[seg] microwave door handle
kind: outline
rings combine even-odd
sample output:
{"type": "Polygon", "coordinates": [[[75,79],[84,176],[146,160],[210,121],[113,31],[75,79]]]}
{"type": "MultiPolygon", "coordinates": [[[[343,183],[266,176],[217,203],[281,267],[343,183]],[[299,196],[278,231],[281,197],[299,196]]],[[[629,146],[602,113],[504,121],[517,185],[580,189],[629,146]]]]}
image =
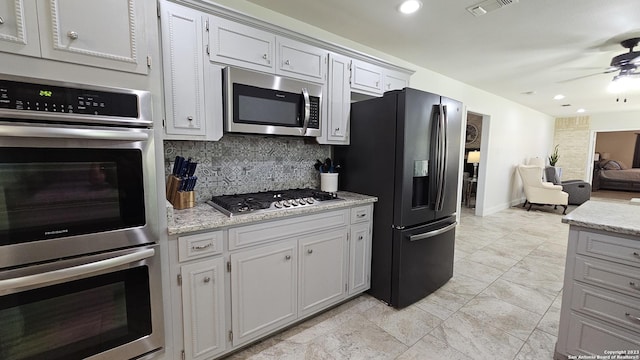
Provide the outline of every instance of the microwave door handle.
{"type": "Polygon", "coordinates": [[[144,250],[129,254],[85,264],[26,276],[4,280],[0,280],[0,295],[3,295],[19,291],[24,288],[36,286],[42,286],[68,279],[74,279],[81,276],[98,272],[152,257],[155,253],[155,249],[146,249],[144,250]]]}
{"type": "Polygon", "coordinates": [[[310,117],[310,99],[309,94],[306,88],[302,88],[302,93],[304,101],[304,119],[303,124],[302,135],[306,135],[306,133],[310,117]]]}

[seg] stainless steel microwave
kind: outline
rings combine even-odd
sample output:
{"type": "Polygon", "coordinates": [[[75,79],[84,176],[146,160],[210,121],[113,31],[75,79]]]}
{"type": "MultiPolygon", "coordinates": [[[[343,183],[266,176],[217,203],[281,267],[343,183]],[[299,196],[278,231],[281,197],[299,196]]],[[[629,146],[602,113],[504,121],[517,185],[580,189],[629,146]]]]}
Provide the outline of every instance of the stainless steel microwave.
{"type": "Polygon", "coordinates": [[[308,83],[274,75],[255,72],[236,68],[226,67],[223,71],[224,85],[225,131],[228,132],[317,137],[321,135],[321,120],[322,86],[318,84],[308,83]]]}

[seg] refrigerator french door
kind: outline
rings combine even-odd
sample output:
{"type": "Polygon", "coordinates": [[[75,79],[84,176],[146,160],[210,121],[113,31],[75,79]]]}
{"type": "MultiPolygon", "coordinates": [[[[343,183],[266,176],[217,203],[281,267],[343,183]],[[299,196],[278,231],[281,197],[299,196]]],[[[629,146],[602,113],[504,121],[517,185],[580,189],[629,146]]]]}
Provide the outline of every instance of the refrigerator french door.
{"type": "Polygon", "coordinates": [[[462,104],[457,101],[411,88],[388,92],[384,96],[352,104],[350,124],[350,146],[334,148],[334,157],[342,166],[340,181],[340,189],[379,197],[374,209],[372,256],[372,274],[370,294],[393,306],[400,307],[405,306],[437,289],[433,284],[443,285],[452,275],[455,213],[457,208],[457,188],[459,169],[462,104]],[[412,234],[436,231],[447,227],[447,232],[431,236],[419,246],[412,246],[418,243],[404,241],[404,233],[412,234]],[[442,260],[436,263],[428,261],[428,256],[437,256],[442,260]],[[449,242],[448,246],[438,245],[440,241],[449,242]],[[413,251],[415,256],[405,255],[413,251]]]}

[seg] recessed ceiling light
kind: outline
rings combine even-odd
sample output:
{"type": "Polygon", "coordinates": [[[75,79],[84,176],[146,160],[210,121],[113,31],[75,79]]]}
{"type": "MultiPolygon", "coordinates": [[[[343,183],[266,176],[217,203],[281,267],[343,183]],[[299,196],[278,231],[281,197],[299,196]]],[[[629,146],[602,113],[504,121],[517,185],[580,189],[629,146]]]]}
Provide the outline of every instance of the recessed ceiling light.
{"type": "Polygon", "coordinates": [[[422,4],[420,1],[416,0],[406,0],[398,8],[401,13],[407,14],[411,14],[417,11],[421,8],[422,4]]]}
{"type": "Polygon", "coordinates": [[[584,113],[586,110],[583,108],[581,108],[577,110],[577,113],[584,113]]]}
{"type": "Polygon", "coordinates": [[[562,94],[557,94],[559,95],[555,95],[553,99],[556,100],[561,100],[565,98],[566,97],[562,94]]]}

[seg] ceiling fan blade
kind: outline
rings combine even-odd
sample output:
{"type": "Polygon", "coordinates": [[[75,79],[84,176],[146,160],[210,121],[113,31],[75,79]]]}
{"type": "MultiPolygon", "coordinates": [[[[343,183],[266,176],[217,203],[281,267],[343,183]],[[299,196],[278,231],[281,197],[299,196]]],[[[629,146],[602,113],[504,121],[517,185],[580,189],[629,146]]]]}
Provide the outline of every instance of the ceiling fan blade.
{"type": "Polygon", "coordinates": [[[564,80],[559,81],[556,83],[565,83],[574,81],[586,78],[592,77],[598,75],[606,74],[617,70],[618,69],[611,70],[607,69],[607,71],[595,73],[590,74],[572,78],[564,80]]]}

